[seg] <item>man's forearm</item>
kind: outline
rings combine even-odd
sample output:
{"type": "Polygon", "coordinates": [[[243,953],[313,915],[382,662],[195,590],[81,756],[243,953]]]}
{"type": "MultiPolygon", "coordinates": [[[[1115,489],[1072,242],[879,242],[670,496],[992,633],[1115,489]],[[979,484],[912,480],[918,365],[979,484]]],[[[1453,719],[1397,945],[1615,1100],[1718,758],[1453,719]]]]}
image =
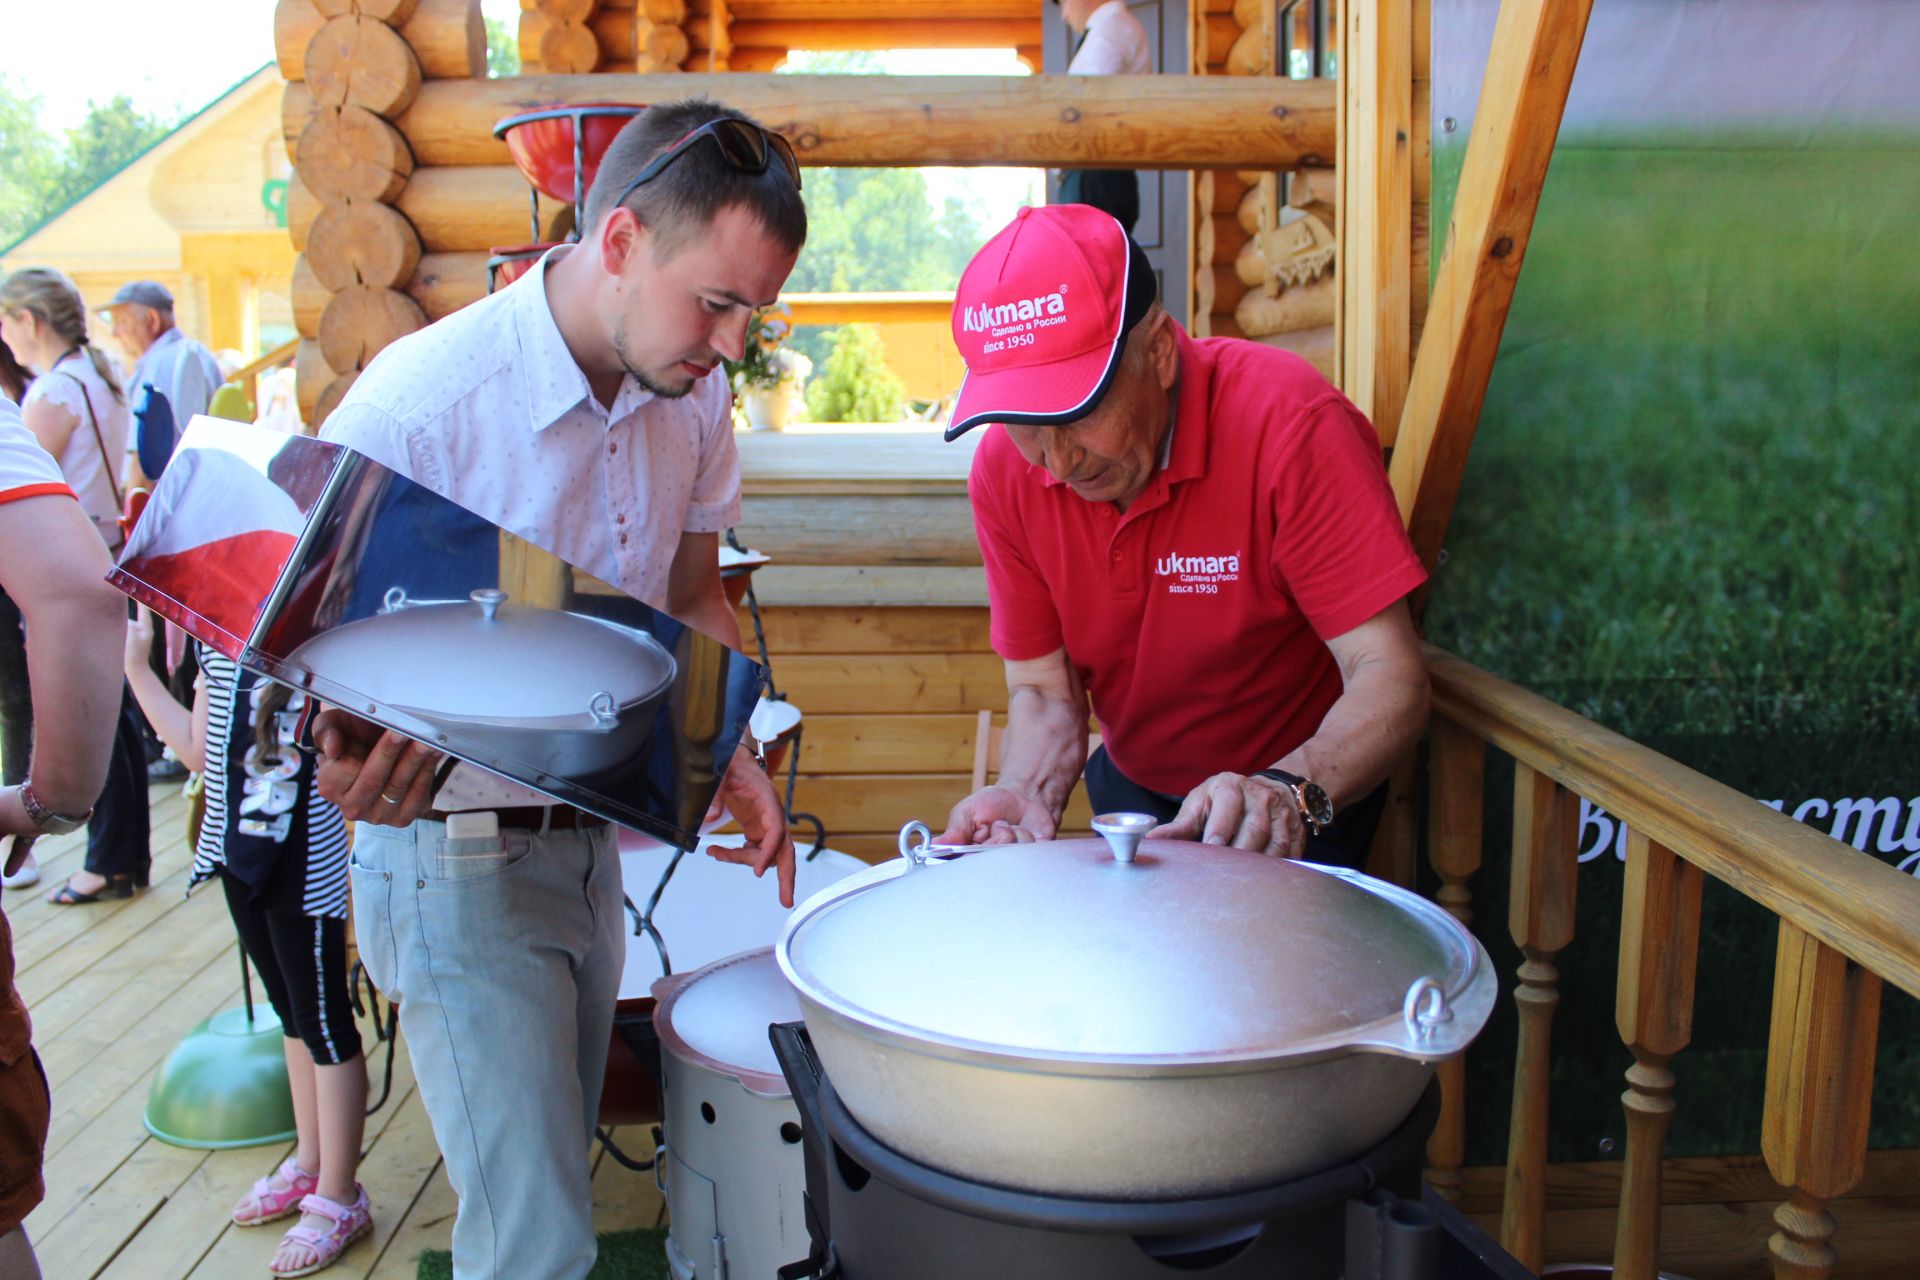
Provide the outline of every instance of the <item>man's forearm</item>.
{"type": "Polygon", "coordinates": [[[1073,701],[1049,696],[1029,685],[1010,689],[1006,729],[1003,733],[999,785],[1031,795],[1046,807],[1058,824],[1068,798],[1086,763],[1086,707],[1073,701]]]}
{"type": "Polygon", "coordinates": [[[124,645],[125,597],[97,579],[71,582],[48,594],[20,601],[28,632],[28,656],[35,724],[31,780],[41,801],[61,813],[80,813],[94,804],[104,783],[121,697],[121,652],[124,645]]]}
{"type": "Polygon", "coordinates": [[[1429,691],[1424,666],[1416,672],[1400,670],[1395,664],[1380,663],[1357,670],[1312,737],[1276,764],[1281,769],[1311,778],[1326,791],[1336,810],[1361,800],[1377,786],[1419,738],[1428,720],[1429,691]]]}

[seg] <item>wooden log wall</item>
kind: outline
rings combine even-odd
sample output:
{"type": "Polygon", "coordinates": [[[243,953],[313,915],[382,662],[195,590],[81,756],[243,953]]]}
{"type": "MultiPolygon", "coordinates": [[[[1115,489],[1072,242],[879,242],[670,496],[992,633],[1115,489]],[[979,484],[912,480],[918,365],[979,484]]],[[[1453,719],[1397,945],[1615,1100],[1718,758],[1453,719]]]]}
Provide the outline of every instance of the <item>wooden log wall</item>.
{"type": "Polygon", "coordinates": [[[601,59],[600,46],[591,23],[601,5],[598,0],[522,0],[522,12],[517,34],[522,74],[585,74],[599,69],[601,59]]]}
{"type": "MultiPolygon", "coordinates": [[[[969,791],[979,710],[1005,711],[1004,663],[991,652],[987,637],[987,610],[982,607],[885,607],[843,608],[770,606],[762,610],[775,683],[804,714],[796,809],[819,815],[828,830],[830,846],[874,862],[894,857],[899,826],[916,817],[939,831],[951,806],[969,791]]],[[[1066,813],[1067,830],[1091,830],[1084,789],[1077,786],[1066,813]]],[[[742,634],[752,637],[752,623],[742,610],[742,634]]]]}
{"type": "MultiPolygon", "coordinates": [[[[1040,17],[1034,5],[1022,11],[999,0],[967,0],[904,14],[899,6],[884,3],[790,4],[757,0],[603,0],[585,22],[598,44],[597,70],[608,73],[659,70],[772,72],[794,51],[882,50],[900,48],[1011,48],[1038,50],[1041,37],[1040,17]]],[[[523,59],[528,45],[523,33],[523,59]]]]}
{"type": "MultiPolygon", "coordinates": [[[[715,95],[783,128],[808,163],[911,164],[950,161],[1069,166],[1158,167],[1190,157],[1230,164],[1266,154],[1286,163],[1292,157],[1333,152],[1333,91],[1327,83],[1224,82],[1201,98],[1179,77],[1054,78],[1042,84],[1009,78],[811,78],[803,98],[786,76],[685,74],[675,81],[675,93],[715,95]]],[[[596,75],[524,77],[506,81],[427,79],[397,124],[414,167],[387,201],[415,231],[420,253],[400,289],[428,322],[484,295],[487,250],[528,240],[526,185],[490,128],[502,116],[552,102],[643,99],[640,83],[596,75]]],[[[312,339],[332,292],[308,262],[297,264],[292,290],[297,328],[312,339]]],[[[282,125],[292,151],[319,111],[307,84],[288,83],[282,125]]],[[[304,249],[322,205],[296,176],[289,197],[289,229],[296,247],[304,249]]],[[[311,356],[299,365],[302,376],[321,368],[311,356]]],[[[284,8],[313,0],[285,0],[284,8]]]]}
{"type": "MultiPolygon", "coordinates": [[[[1310,157],[1287,171],[1261,169],[1205,172],[1196,175],[1193,212],[1195,264],[1191,313],[1196,333],[1250,338],[1294,350],[1332,377],[1335,298],[1331,284],[1331,256],[1314,247],[1316,267],[1302,274],[1299,237],[1281,234],[1282,209],[1290,207],[1318,220],[1327,231],[1308,238],[1331,243],[1334,228],[1332,152],[1310,157]],[[1274,267],[1299,278],[1282,282],[1274,267]]],[[[1197,0],[1192,37],[1195,74],[1274,78],[1283,70],[1276,65],[1278,0],[1197,0]]]]}
{"type": "Polygon", "coordinates": [[[369,360],[391,341],[427,323],[427,314],[406,288],[414,281],[424,248],[415,224],[396,206],[414,171],[413,151],[394,122],[410,107],[427,77],[468,77],[485,72],[484,38],[477,6],[468,0],[280,0],[274,18],[279,69],[305,105],[299,131],[287,136],[294,172],[289,195],[289,228],[298,256],[295,269],[296,324],[303,341],[294,361],[302,416],[316,426],[337,403],[369,360]]]}

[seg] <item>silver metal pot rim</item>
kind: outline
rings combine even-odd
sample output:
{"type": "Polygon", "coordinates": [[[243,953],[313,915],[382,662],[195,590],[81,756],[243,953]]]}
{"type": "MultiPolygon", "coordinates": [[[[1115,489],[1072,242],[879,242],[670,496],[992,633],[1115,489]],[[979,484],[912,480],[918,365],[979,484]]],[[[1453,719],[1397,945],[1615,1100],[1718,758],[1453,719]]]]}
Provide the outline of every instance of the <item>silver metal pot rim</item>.
{"type": "Polygon", "coordinates": [[[1432,919],[1442,917],[1457,929],[1463,963],[1453,984],[1430,983],[1440,993],[1442,1021],[1421,1028],[1415,1017],[1413,990],[1399,1016],[1390,1016],[1301,1040],[1286,1047],[1157,1054],[1025,1048],[959,1037],[886,1017],[825,992],[799,970],[790,953],[802,933],[835,903],[905,875],[912,866],[904,859],[871,868],[825,889],[796,907],[775,949],[776,961],[811,1013],[815,1008],[874,1040],[951,1059],[1017,1070],[1044,1067],[1057,1074],[1103,1077],[1149,1077],[1229,1075],[1307,1065],[1356,1052],[1376,1052],[1431,1064],[1463,1050],[1483,1029],[1497,995],[1497,979],[1472,936],[1451,917],[1417,894],[1344,868],[1310,864],[1432,919]]]}

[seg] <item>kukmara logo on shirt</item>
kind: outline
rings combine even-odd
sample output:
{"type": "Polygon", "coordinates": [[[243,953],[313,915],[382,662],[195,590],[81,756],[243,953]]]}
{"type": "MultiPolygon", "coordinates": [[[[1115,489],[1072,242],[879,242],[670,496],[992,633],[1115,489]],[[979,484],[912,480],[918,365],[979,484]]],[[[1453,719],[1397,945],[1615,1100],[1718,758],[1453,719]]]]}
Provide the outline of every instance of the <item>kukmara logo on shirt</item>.
{"type": "Polygon", "coordinates": [[[1242,557],[1238,552],[1224,555],[1188,555],[1176,552],[1161,557],[1156,561],[1155,576],[1175,579],[1166,586],[1170,594],[1216,594],[1221,584],[1239,581],[1242,557]]]}
{"type": "MultiPolygon", "coordinates": [[[[962,331],[973,333],[986,333],[999,338],[1014,333],[1031,334],[1033,330],[1065,323],[1067,285],[1063,283],[1057,291],[997,304],[979,304],[963,309],[962,331]]],[[[996,349],[989,343],[988,350],[996,349]]]]}

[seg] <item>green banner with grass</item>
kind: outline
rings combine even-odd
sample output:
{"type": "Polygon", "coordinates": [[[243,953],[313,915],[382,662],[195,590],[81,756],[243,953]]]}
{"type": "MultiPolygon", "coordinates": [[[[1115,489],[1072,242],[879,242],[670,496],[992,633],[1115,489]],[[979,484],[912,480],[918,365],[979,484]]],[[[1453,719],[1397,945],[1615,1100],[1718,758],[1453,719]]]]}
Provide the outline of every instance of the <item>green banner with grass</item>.
{"type": "MultiPolygon", "coordinates": [[[[1909,872],[1920,863],[1920,166],[1920,6],[1865,0],[1598,0],[1425,621],[1433,641],[1909,872]]],[[[1680,1056],[1671,1156],[1758,1150],[1776,926],[1772,915],[1711,882],[1704,909],[1694,1045],[1680,1056]]],[[[1583,804],[1577,940],[1560,958],[1562,1000],[1554,1026],[1552,1159],[1603,1160],[1623,1151],[1622,1078],[1631,1061],[1613,1022],[1624,841],[1612,817],[1583,804]]],[[[1488,52],[1496,0],[1432,0],[1435,228],[1445,228],[1488,52]]],[[[1871,1139],[1876,1147],[1920,1147],[1920,1009],[1892,988],[1885,997],[1871,1139]]],[[[1502,1162],[1515,1028],[1509,1000],[1470,1057],[1470,1163],[1502,1162]]],[[[1487,872],[1474,883],[1479,930],[1510,987],[1520,958],[1504,928],[1512,771],[1489,765],[1487,872]]]]}

